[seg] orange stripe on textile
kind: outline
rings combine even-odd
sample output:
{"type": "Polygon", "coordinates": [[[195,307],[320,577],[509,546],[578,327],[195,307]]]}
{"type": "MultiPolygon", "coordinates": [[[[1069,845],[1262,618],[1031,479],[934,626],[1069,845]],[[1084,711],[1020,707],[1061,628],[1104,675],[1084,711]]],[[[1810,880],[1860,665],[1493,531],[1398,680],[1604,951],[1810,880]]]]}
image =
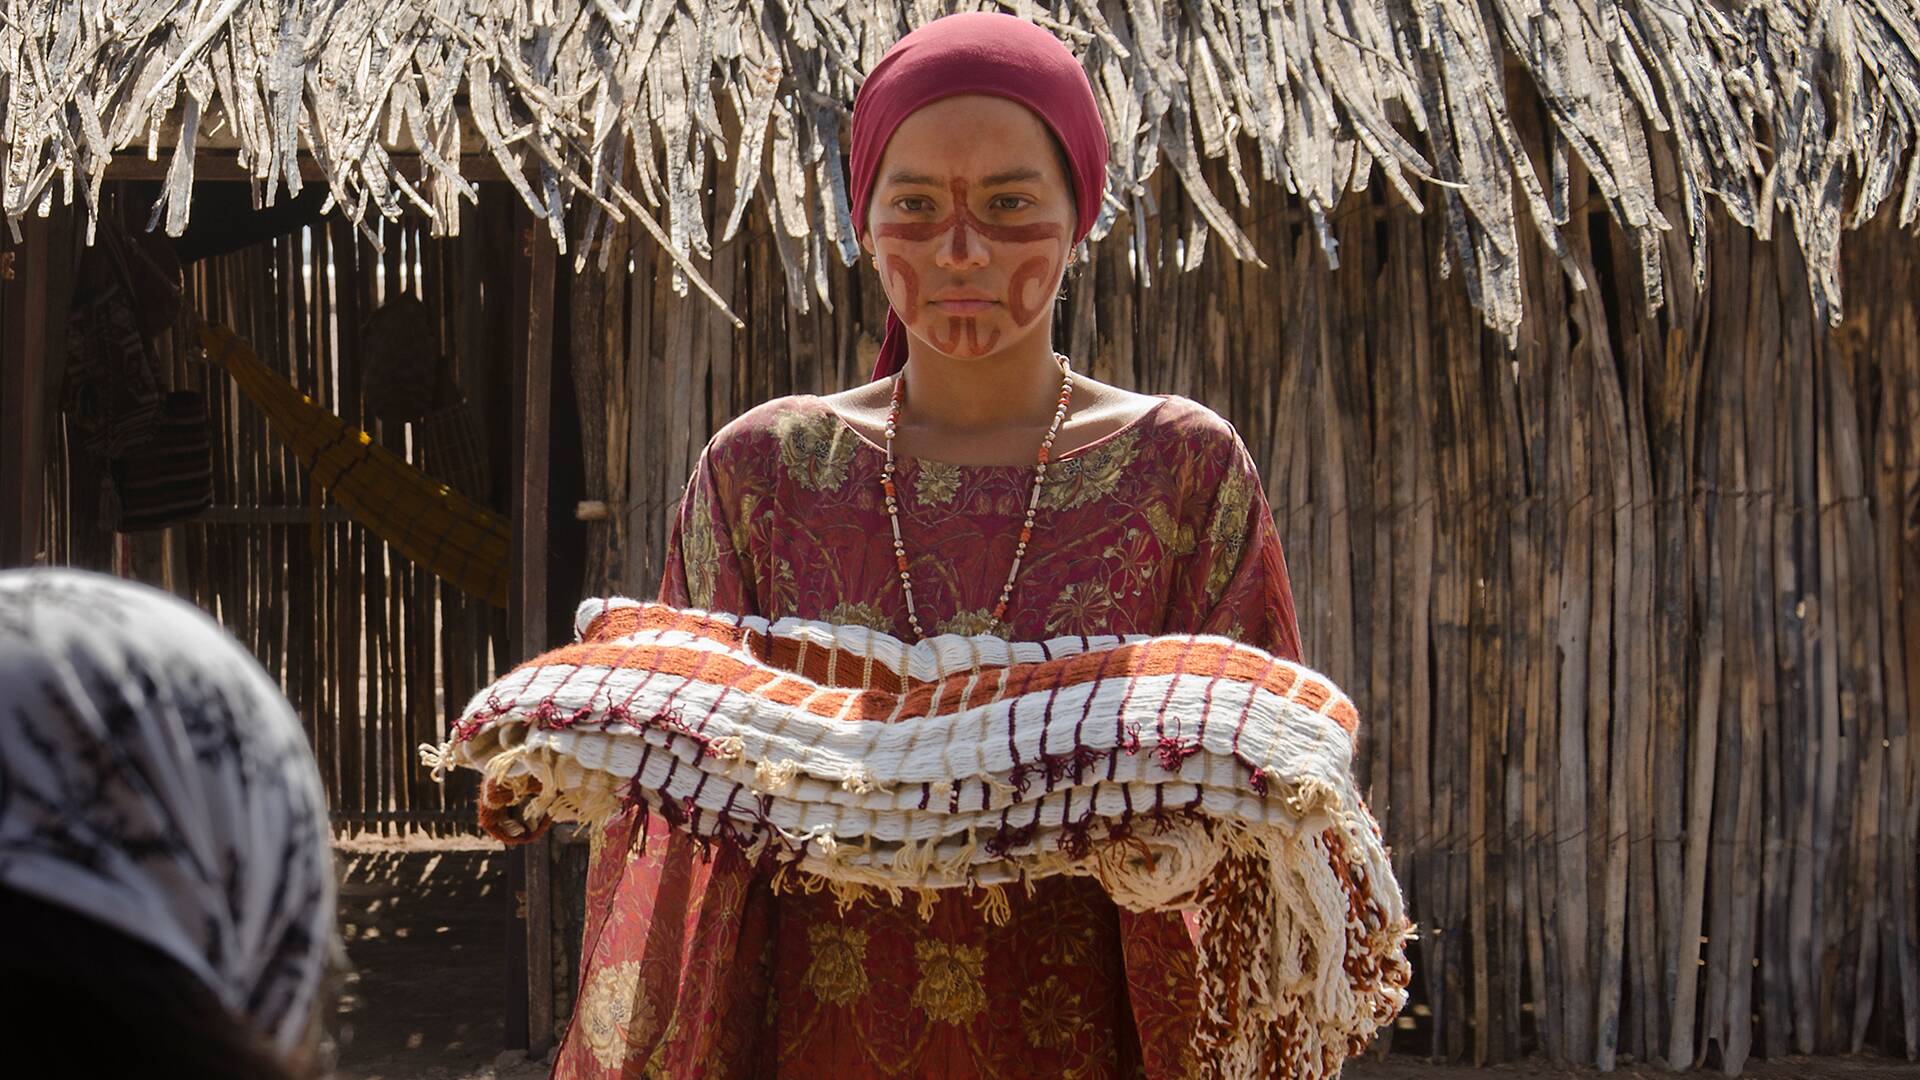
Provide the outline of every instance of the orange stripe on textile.
{"type": "MultiPolygon", "coordinates": [[[[741,656],[734,664],[753,662],[829,687],[859,687],[866,654],[849,647],[834,649],[755,631],[728,617],[681,611],[660,605],[617,608],[591,618],[580,641],[530,660],[520,668],[568,665],[587,667],[617,666],[683,675],[700,654],[680,644],[637,649],[625,642],[640,633],[679,633],[736,650],[741,656]]],[[[1142,639],[1110,649],[1023,664],[983,665],[988,668],[1006,667],[1006,681],[1022,685],[1044,676],[1050,685],[1074,686],[1105,678],[1181,673],[1256,683],[1273,694],[1291,695],[1312,710],[1323,711],[1350,734],[1356,733],[1359,717],[1350,700],[1331,682],[1298,665],[1278,662],[1258,649],[1224,639],[1172,637],[1142,639]]],[[[855,702],[853,709],[812,708],[817,715],[836,715],[849,720],[880,719],[895,715],[893,701],[906,686],[904,717],[927,716],[933,702],[975,674],[972,670],[936,681],[905,677],[890,668],[875,667],[859,698],[834,698],[835,703],[855,702]]],[[[730,673],[737,669],[730,665],[717,669],[730,673]]]]}

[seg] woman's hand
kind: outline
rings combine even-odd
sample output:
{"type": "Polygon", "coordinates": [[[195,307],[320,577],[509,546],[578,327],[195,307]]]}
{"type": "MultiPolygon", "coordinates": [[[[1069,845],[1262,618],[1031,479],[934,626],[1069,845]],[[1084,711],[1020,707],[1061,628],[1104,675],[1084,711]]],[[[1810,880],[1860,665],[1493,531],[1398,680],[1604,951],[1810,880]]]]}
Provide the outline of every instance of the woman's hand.
{"type": "Polygon", "coordinates": [[[529,778],[522,781],[521,790],[489,779],[482,779],[478,823],[485,832],[504,843],[511,845],[529,842],[544,834],[551,826],[551,818],[530,824],[521,814],[530,797],[541,791],[539,781],[529,778]]]}

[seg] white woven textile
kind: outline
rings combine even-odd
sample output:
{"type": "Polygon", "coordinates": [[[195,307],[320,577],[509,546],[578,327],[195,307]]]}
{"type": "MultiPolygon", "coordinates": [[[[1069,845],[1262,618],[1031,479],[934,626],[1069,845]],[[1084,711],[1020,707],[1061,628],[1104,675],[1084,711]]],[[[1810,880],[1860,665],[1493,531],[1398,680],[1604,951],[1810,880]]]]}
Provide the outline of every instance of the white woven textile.
{"type": "Polygon", "coordinates": [[[1221,637],[1079,637],[1015,643],[988,637],[942,636],[912,645],[863,628],[716,615],[618,599],[588,601],[577,614],[578,642],[522,666],[474,698],[441,762],[484,770],[495,784],[527,792],[523,815],[602,822],[635,797],[682,829],[740,845],[749,858],[827,878],[842,893],[990,886],[1061,873],[1094,875],[1119,903],[1137,909],[1193,908],[1243,956],[1222,957],[1220,940],[1202,943],[1205,1004],[1220,1029],[1195,1035],[1232,1075],[1263,1073],[1284,1058],[1291,1076],[1330,1073],[1404,1002],[1406,922],[1389,862],[1349,771],[1355,715],[1351,702],[1321,675],[1221,637]],[[1234,1032],[1258,1019],[1271,1031],[1234,1032]]]}

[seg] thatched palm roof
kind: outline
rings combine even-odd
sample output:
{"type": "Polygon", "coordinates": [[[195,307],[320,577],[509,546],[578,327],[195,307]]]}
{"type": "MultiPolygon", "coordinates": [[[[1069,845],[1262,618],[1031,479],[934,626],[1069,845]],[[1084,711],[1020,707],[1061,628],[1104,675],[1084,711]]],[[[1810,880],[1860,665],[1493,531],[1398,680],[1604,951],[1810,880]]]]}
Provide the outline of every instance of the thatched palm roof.
{"type": "MultiPolygon", "coordinates": [[[[1519,229],[1533,227],[1558,251],[1558,228],[1585,198],[1582,170],[1643,254],[1649,302],[1659,303],[1658,233],[1680,227],[1700,243],[1713,207],[1764,234],[1783,210],[1810,265],[1815,305],[1837,320],[1839,235],[1892,201],[1903,226],[1920,217],[1920,4],[1907,0],[1272,0],[1006,0],[996,6],[1051,27],[1083,54],[1115,141],[1110,211],[1147,212],[1145,179],[1163,167],[1174,172],[1195,214],[1186,262],[1209,237],[1242,259],[1255,254],[1233,216],[1254,182],[1278,182],[1297,195],[1333,256],[1327,216],[1378,171],[1402,200],[1447,214],[1455,263],[1490,325],[1511,334],[1520,321],[1519,229]],[[1545,139],[1522,138],[1544,104],[1545,139]],[[1508,60],[1526,72],[1524,86],[1507,86],[1508,60]]],[[[566,208],[586,200],[595,210],[582,251],[630,215],[681,256],[697,259],[738,229],[750,200],[762,199],[779,240],[794,298],[825,292],[825,260],[855,257],[839,140],[859,78],[902,32],[956,6],[938,2],[618,0],[0,0],[0,101],[5,180],[0,205],[10,222],[77,195],[91,207],[116,151],[174,152],[157,220],[177,234],[186,220],[195,148],[225,138],[267,197],[302,184],[296,146],[309,152],[337,204],[355,219],[416,209],[455,230],[458,199],[475,197],[462,162],[489,155],[564,245],[566,208]],[[706,218],[703,191],[716,184],[725,213],[706,218]]]]}

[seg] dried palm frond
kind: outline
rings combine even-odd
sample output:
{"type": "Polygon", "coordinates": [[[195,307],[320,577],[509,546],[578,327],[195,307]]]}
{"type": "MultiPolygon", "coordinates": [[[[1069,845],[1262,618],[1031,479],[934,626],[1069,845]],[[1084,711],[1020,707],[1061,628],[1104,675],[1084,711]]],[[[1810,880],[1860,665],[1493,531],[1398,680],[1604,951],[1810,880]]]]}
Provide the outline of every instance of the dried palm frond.
{"type": "Polygon", "coordinates": [[[1837,321],[1839,234],[1894,201],[1903,226],[1920,219],[1920,19],[1914,0],[1758,1],[1733,7],[1704,0],[1183,0],[1003,0],[999,3],[682,0],[199,0],[0,0],[0,208],[11,222],[77,195],[92,209],[114,153],[167,140],[174,154],[155,218],[177,235],[187,218],[195,148],[214,138],[232,143],[265,199],[302,187],[298,153],[311,153],[337,205],[355,221],[414,208],[449,233],[474,189],[461,173],[463,152],[490,155],[563,246],[569,205],[589,206],[577,257],[632,215],[677,262],[676,289],[694,284],[720,303],[694,270],[715,239],[704,193],[722,192],[726,238],[756,195],[765,202],[796,305],[826,294],[825,258],[857,256],[840,146],[849,103],[863,75],[904,31],[955,8],[996,7],[1047,25],[1081,53],[1113,139],[1110,212],[1155,213],[1144,181],[1165,163],[1178,175],[1199,244],[1210,233],[1240,259],[1256,253],[1202,168],[1218,161],[1243,208],[1256,181],[1282,185],[1303,204],[1330,259],[1337,254],[1327,217],[1378,172],[1408,204],[1444,203],[1456,265],[1488,325],[1511,336],[1521,321],[1520,215],[1558,252],[1559,229],[1587,198],[1569,179],[1583,174],[1639,251],[1648,304],[1661,303],[1659,234],[1683,226],[1698,250],[1712,206],[1766,236],[1783,213],[1807,259],[1815,308],[1837,321]],[[412,146],[420,166],[409,176],[390,149],[412,146]],[[1533,113],[1549,120],[1544,134],[1522,134],[1533,113]],[[1684,220],[1668,221],[1659,208],[1663,191],[1684,220]]]}

